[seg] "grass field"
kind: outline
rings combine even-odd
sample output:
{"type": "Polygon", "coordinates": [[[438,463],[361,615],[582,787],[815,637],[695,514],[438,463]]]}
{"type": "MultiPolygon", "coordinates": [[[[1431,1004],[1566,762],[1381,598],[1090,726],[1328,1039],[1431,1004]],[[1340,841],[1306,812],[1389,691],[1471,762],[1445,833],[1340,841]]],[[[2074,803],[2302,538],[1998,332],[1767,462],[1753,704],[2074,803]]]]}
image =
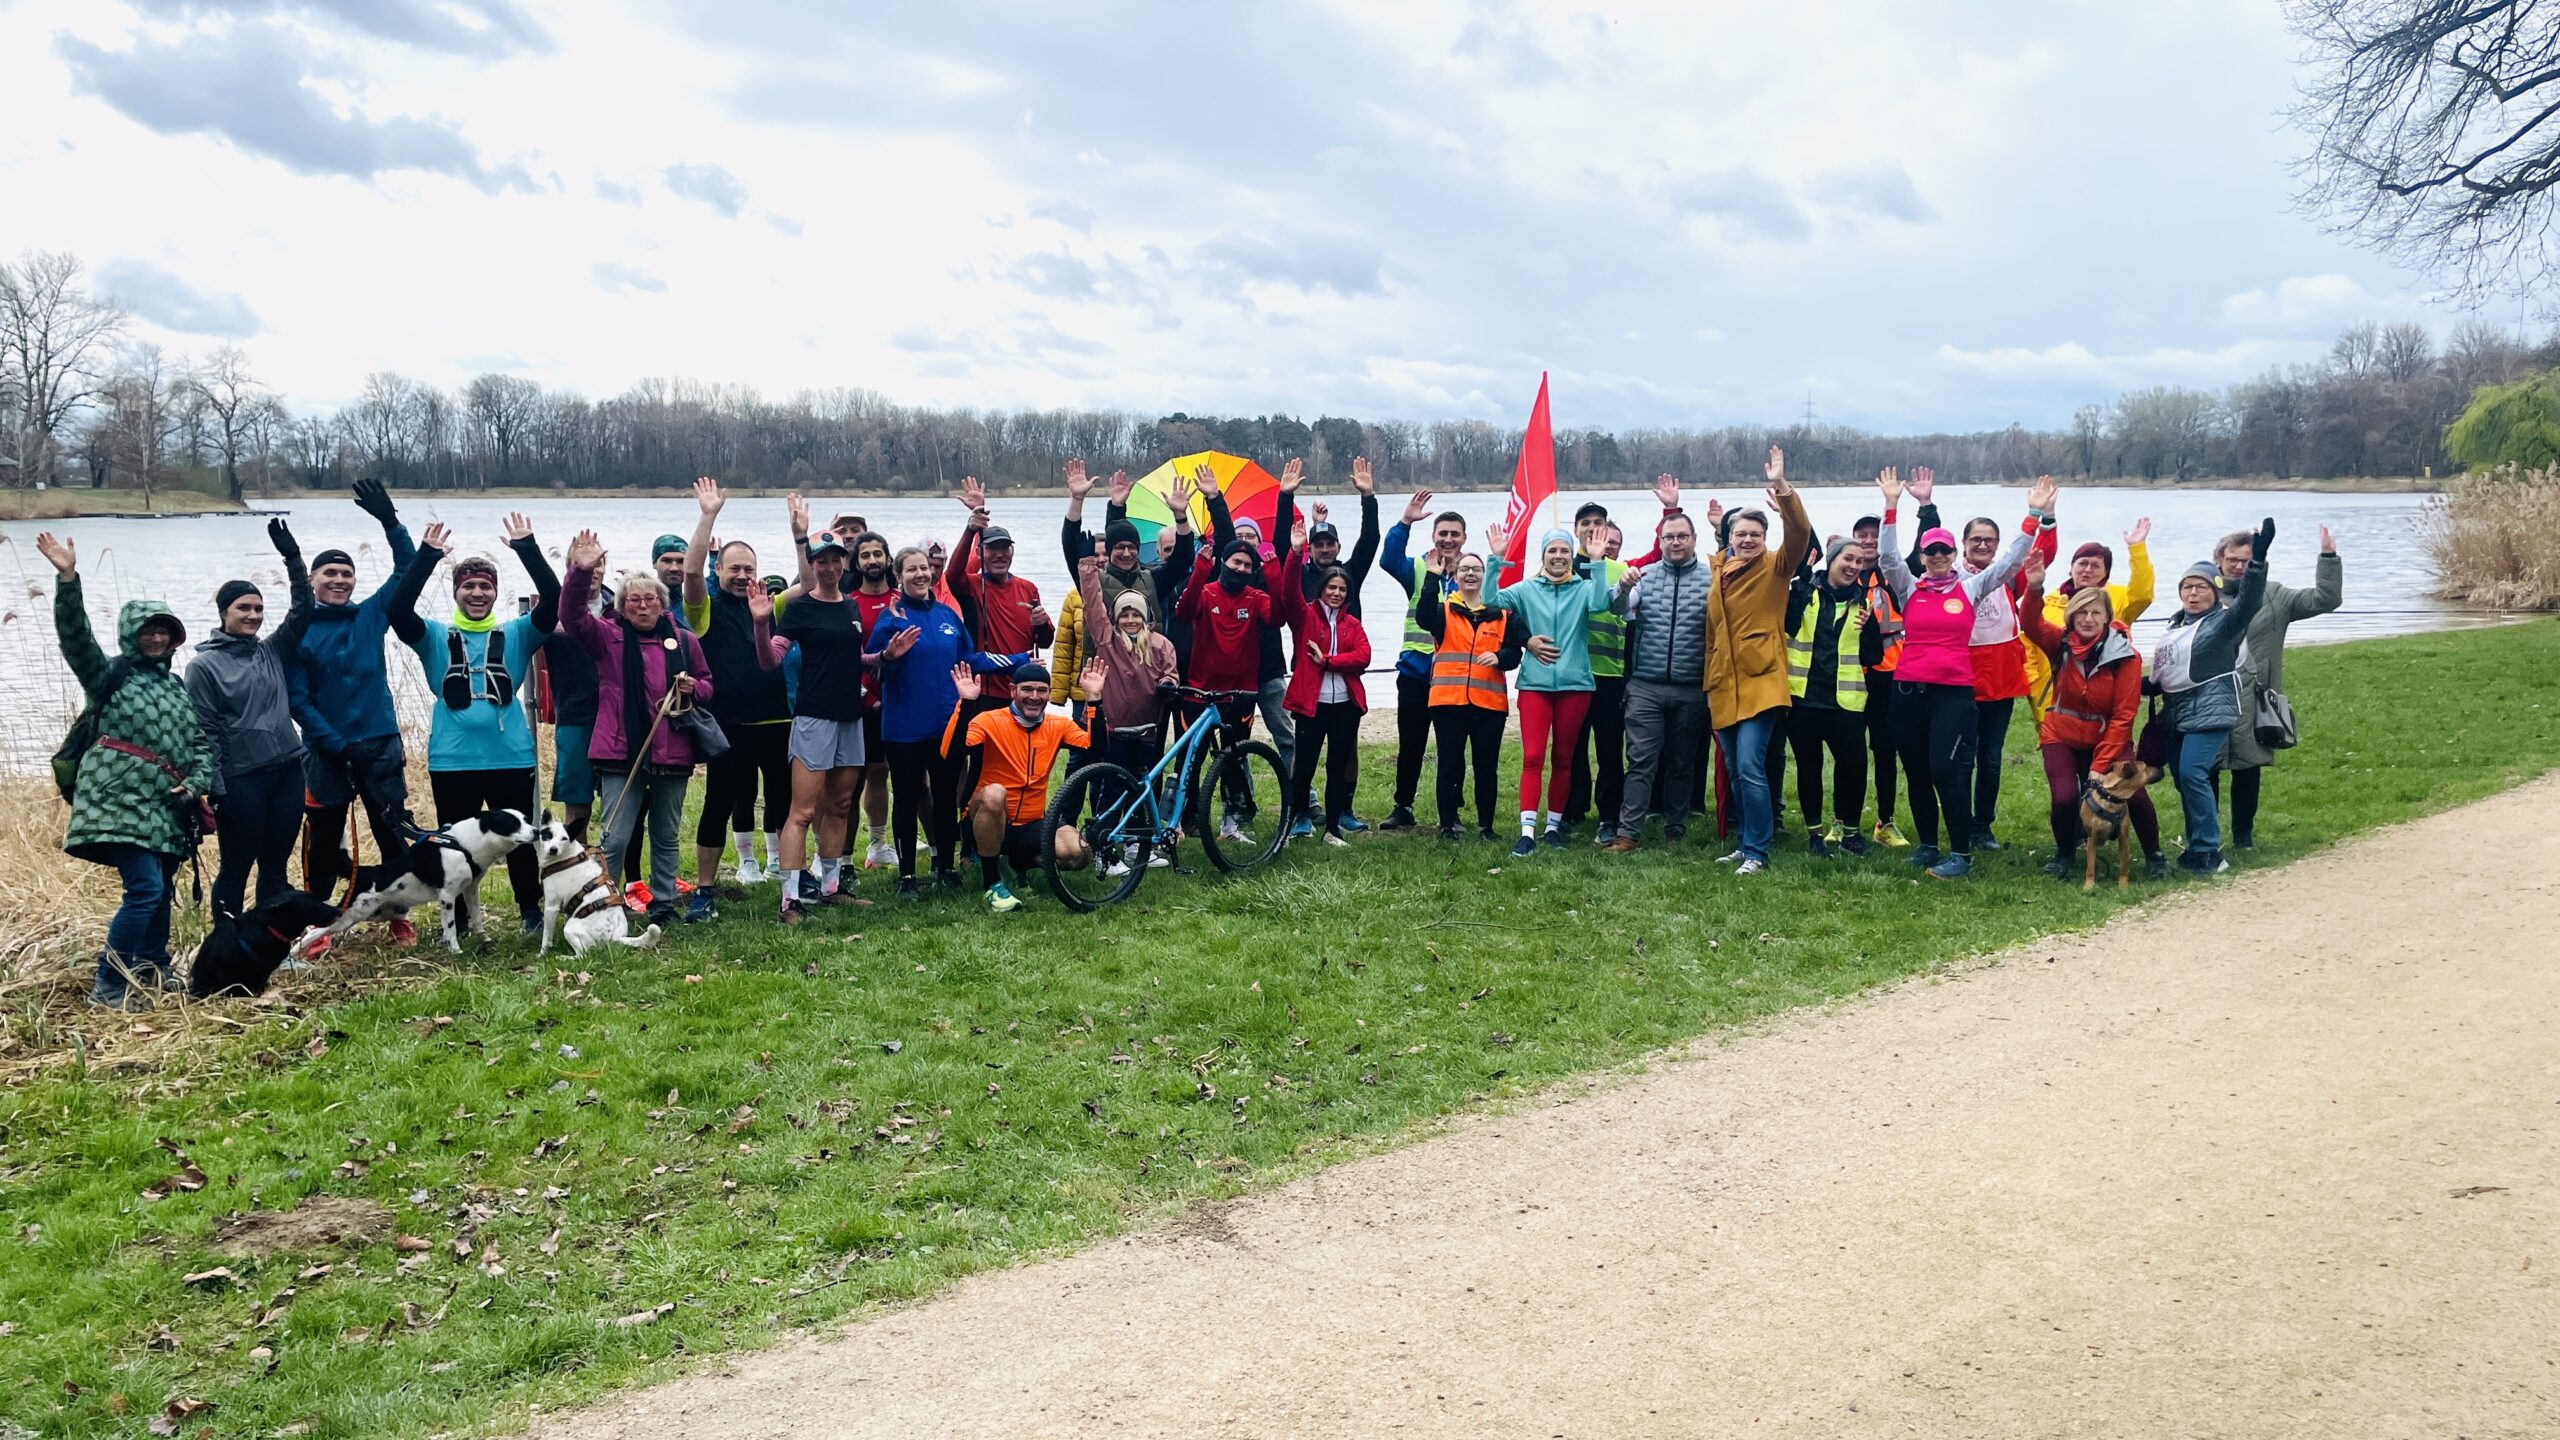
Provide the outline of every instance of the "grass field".
{"type": "MultiPolygon", "coordinates": [[[[1613,861],[1586,846],[1515,863],[1488,845],[1366,838],[1348,853],[1296,846],[1271,871],[1232,883],[1155,874],[1131,905],[1095,918],[1066,914],[1043,894],[1020,916],[988,917],[966,896],[901,907],[837,911],[794,933],[767,923],[763,898],[656,951],[541,964],[511,939],[440,978],[283,1023],[237,1005],[246,1034],[138,1076],[51,1073],[0,1095],[0,1211],[10,1242],[0,1281],[0,1434],[130,1435],[176,1402],[210,1401],[185,1434],[389,1435],[496,1428],[681,1362],[928,1292],[967,1272],[1055,1250],[1412,1136],[1435,1118],[1492,1104],[1711,1031],[2108,916],[2120,902],[2040,879],[2042,785],[2020,737],[2000,827],[2015,844],[1962,885],[1922,884],[1892,861],[1818,863],[1791,852],[1750,882],[1709,866],[1709,839],[1613,861]],[[319,1196],[382,1206],[375,1239],[251,1258],[216,1248],[226,1215],[319,1196]]],[[[2298,651],[2288,668],[2306,739],[2269,778],[2254,869],[2364,829],[2474,799],[2560,763],[2560,624],[2536,624],[2298,651]]],[[[1383,755],[1364,759],[1363,813],[1382,813],[1383,755]]]]}

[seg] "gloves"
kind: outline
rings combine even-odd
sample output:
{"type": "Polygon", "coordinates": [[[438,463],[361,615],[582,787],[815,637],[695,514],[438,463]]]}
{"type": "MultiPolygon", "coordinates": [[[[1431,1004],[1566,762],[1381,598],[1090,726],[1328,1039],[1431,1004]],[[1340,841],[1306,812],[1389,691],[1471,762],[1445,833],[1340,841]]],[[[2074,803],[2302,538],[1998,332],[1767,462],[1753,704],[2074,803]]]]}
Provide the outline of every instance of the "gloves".
{"type": "Polygon", "coordinates": [[[298,557],[300,553],[298,543],[285,520],[279,517],[270,519],[267,530],[271,544],[280,556],[290,559],[298,557]]]}
{"type": "Polygon", "coordinates": [[[2252,563],[2263,565],[2275,534],[2276,526],[2272,517],[2263,518],[2260,527],[2251,539],[2252,563]]]}
{"type": "Polygon", "coordinates": [[[379,479],[365,478],[355,482],[352,488],[355,503],[387,529],[399,523],[396,508],[379,479]]]}

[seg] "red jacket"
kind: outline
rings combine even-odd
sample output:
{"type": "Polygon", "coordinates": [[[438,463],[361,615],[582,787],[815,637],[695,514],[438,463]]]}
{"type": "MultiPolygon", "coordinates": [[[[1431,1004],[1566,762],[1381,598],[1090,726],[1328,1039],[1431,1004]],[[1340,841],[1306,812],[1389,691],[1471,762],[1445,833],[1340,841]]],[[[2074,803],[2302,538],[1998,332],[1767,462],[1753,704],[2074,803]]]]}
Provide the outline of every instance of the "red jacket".
{"type": "Polygon", "coordinates": [[[1283,707],[1291,714],[1306,718],[1315,715],[1325,673],[1338,674],[1345,683],[1348,699],[1363,713],[1367,709],[1362,674],[1372,657],[1372,646],[1358,617],[1345,608],[1330,626],[1324,621],[1320,604],[1299,599],[1292,601],[1299,591],[1290,588],[1278,603],[1289,612],[1284,619],[1296,635],[1290,650],[1291,669],[1283,707]],[[1308,658],[1311,644],[1323,654],[1320,662],[1308,658]]]}
{"type": "Polygon", "coordinates": [[[1190,685],[1202,690],[1252,693],[1258,689],[1263,628],[1281,619],[1274,611],[1274,593],[1293,597],[1301,593],[1301,551],[1293,548],[1283,560],[1268,590],[1250,584],[1232,596],[1215,579],[1221,565],[1208,555],[1201,556],[1176,606],[1175,616],[1191,626],[1190,685]]]}
{"type": "MultiPolygon", "coordinates": [[[[2018,640],[2021,631],[2017,618],[2020,595],[2024,593],[2024,577],[2015,575],[2001,591],[1984,596],[1977,611],[1971,654],[1977,701],[2024,698],[2030,686],[2018,640]]],[[[2022,531],[2035,537],[2029,553],[2049,566],[2058,552],[2058,529],[2043,525],[2032,513],[2022,524],[2022,531]]]]}
{"type": "Polygon", "coordinates": [[[2028,589],[2020,609],[2026,638],[2042,650],[2053,664],[2054,684],[2051,703],[2039,726],[2039,742],[2091,749],[2091,770],[2104,770],[2132,753],[2134,719],[2140,706],[2143,668],[2139,651],[2134,648],[2123,624],[2114,625],[2100,637],[2093,662],[2088,651],[2072,651],[2066,627],[2047,617],[2040,586],[2028,589]]]}
{"type": "MultiPolygon", "coordinates": [[[[1055,640],[1055,624],[1042,607],[1036,584],[1013,572],[1000,581],[985,575],[978,564],[979,529],[967,527],[946,561],[944,581],[963,603],[957,607],[975,628],[979,649],[990,654],[1012,654],[1046,650],[1055,640]]],[[[1012,693],[1010,677],[990,674],[982,678],[983,694],[988,698],[1009,699],[1012,693]]],[[[1073,677],[1066,677],[1060,685],[1073,684],[1073,677]]]]}

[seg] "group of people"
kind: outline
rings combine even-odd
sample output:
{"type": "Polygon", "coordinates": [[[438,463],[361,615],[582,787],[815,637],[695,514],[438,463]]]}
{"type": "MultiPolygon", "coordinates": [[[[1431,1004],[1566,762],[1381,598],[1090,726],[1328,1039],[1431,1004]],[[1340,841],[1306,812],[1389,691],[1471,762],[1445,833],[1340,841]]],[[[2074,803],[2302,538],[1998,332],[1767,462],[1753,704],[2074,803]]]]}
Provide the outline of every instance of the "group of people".
{"type": "MultiPolygon", "coordinates": [[[[117,869],[125,895],[97,959],[96,1000],[171,982],[169,918],[176,871],[199,837],[187,818],[209,800],[219,856],[211,903],[227,915],[278,896],[299,848],[305,890],[379,880],[417,836],[385,639],[398,638],[433,695],[426,764],[435,820],[536,806],[541,720],[555,733],[548,798],[582,842],[599,807],[601,860],[663,924],[678,919],[681,817],[697,770],[704,777],[686,922],[714,920],[723,855],[746,886],[778,879],[781,922],[854,899],[846,865],[867,824],[862,866],[895,867],[900,899],[958,885],[964,844],[989,909],[1020,906],[1005,876],[1038,868],[1052,776],[1091,757],[1145,775],[1177,729],[1211,712],[1226,744],[1262,726],[1281,758],[1292,836],[1348,844],[1369,675],[1391,642],[1397,711],[1389,832],[1416,830],[1420,778],[1434,760],[1437,835],[1501,840],[1499,757],[1516,707],[1522,752],[1513,855],[1566,845],[1589,816],[1602,851],[1636,853],[1654,819],[1670,843],[1711,807],[1738,875],[1771,865],[1790,753],[1806,849],[1817,857],[1895,849],[1935,878],[1958,879],[1995,849],[2003,746],[2023,701],[2047,772],[2055,874],[2071,869],[2083,789],[2129,757],[2172,779],[2184,813],[2184,868],[2225,869],[2217,789],[2230,772],[2233,846],[2250,846],[2263,771],[2293,732],[2281,671],[2286,626],[2340,604],[2341,565],[2324,528],[2315,587],[2297,591],[2265,578],[2274,523],[2231,535],[2179,578],[2169,632],[2146,657],[2127,628],[2154,600],[2146,521],[2125,536],[2125,578],[2108,544],[2082,543],[2060,573],[2055,483],[2039,479],[2019,520],[1942,524],[1928,471],[1880,474],[1878,508],[1823,536],[1771,448],[1766,506],[1688,512],[1667,475],[1651,550],[1626,558],[1624,533],[1596,502],[1517,550],[1501,525],[1470,551],[1466,521],[1416,493],[1384,535],[1371,467],[1353,462],[1360,531],[1349,549],[1323,502],[1298,512],[1303,465],[1283,467],[1271,534],[1231,511],[1209,467],[1177,481],[1170,523],[1149,544],[1128,517],[1129,477],[1110,476],[1101,534],[1085,529],[1096,478],[1070,463],[1062,551],[1074,583],[1053,617],[974,478],[956,543],[898,546],[853,514],[816,526],[804,500],[788,497],[790,574],[768,573],[750,540],[714,536],[726,499],[714,480],[696,481],[697,524],[618,577],[592,531],[572,538],[557,576],[521,515],[500,536],[536,592],[520,614],[500,615],[501,569],[432,524],[415,543],[379,483],[358,482],[353,498],[383,526],[393,571],[360,601],[354,557],[334,548],[305,559],[283,521],[269,525],[291,589],[289,614],[270,632],[257,586],[232,579],[215,593],[219,630],[177,666],[185,628],[161,601],[126,603],[112,660],[93,637],[70,544],[38,537],[58,573],[56,627],[99,737],[77,763],[67,851],[117,869]],[[1374,564],[1403,592],[1399,617],[1373,640],[1361,595],[1374,564]],[[442,619],[420,611],[439,570],[452,594],[442,619]],[[1896,820],[1900,772],[1916,846],[1896,820]]],[[[1166,864],[1090,845],[1068,824],[1048,840],[1068,865],[1166,864]]],[[[540,928],[537,862],[519,849],[506,879],[527,932],[540,928]]],[[[2152,873],[2169,866],[2146,793],[2130,806],[2152,873]]]]}

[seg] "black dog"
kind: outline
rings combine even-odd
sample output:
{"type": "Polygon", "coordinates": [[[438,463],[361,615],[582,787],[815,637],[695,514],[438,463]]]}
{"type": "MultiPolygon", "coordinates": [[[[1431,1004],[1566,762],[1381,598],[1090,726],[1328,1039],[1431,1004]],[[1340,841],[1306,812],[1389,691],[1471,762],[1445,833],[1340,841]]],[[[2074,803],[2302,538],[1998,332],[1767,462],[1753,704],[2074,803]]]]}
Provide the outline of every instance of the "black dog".
{"type": "Polygon", "coordinates": [[[287,891],[275,900],[235,918],[217,914],[208,935],[196,952],[189,976],[189,994],[196,999],[263,993],[277,967],[297,940],[310,930],[332,924],[340,914],[336,906],[299,891],[287,891]]]}

